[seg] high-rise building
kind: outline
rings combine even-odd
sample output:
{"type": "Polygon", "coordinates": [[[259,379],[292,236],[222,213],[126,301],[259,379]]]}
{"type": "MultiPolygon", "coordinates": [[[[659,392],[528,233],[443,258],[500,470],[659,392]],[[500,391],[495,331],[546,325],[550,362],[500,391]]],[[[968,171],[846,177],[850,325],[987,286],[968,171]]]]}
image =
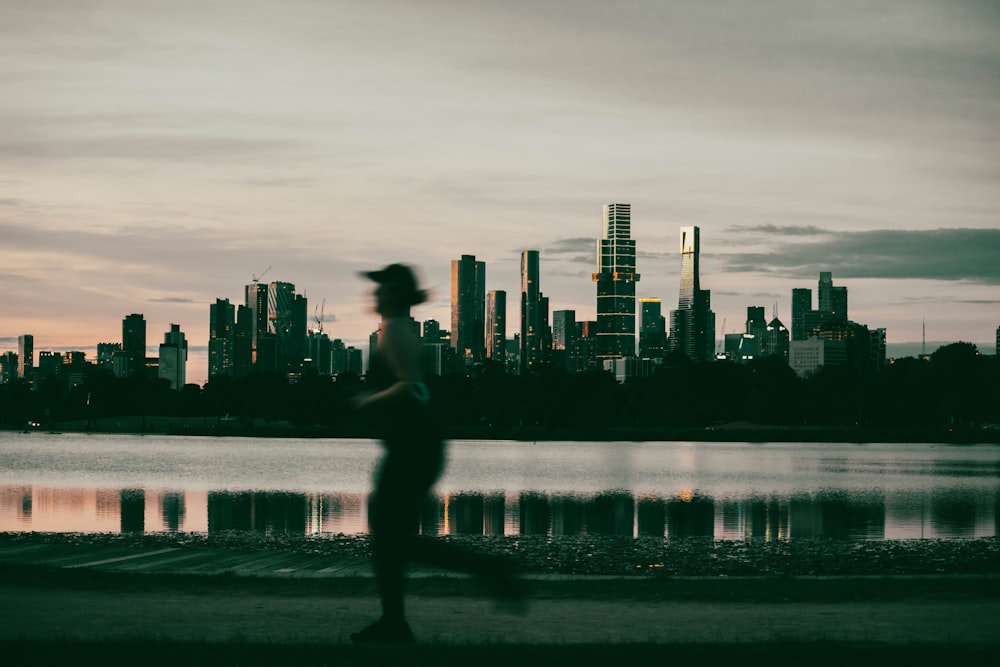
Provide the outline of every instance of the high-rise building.
{"type": "Polygon", "coordinates": [[[451,267],[451,345],[455,350],[458,357],[463,360],[466,366],[471,366],[482,361],[485,356],[486,271],[485,262],[477,261],[473,255],[462,255],[459,260],[452,260],[451,267]]]}
{"type": "Polygon", "coordinates": [[[787,361],[789,350],[789,333],[787,329],[779,319],[775,316],[767,326],[765,331],[761,353],[763,357],[779,356],[787,361]]]}
{"type": "Polygon", "coordinates": [[[18,364],[17,373],[19,377],[29,379],[31,378],[34,364],[33,335],[29,334],[18,335],[18,364]]]}
{"type": "Polygon", "coordinates": [[[670,326],[670,350],[683,353],[694,361],[711,361],[715,356],[715,315],[711,309],[710,290],[701,290],[699,270],[700,234],[698,226],[688,226],[680,229],[681,273],[677,311],[671,311],[670,326]]]}
{"type": "Polygon", "coordinates": [[[268,285],[267,301],[268,305],[268,332],[277,337],[277,366],[279,371],[290,373],[299,371],[302,361],[306,354],[306,346],[308,323],[307,301],[304,296],[296,292],[294,284],[286,282],[273,282],[268,285]]]}
{"type": "Polygon", "coordinates": [[[578,329],[575,310],[559,310],[552,313],[552,356],[554,366],[561,368],[571,373],[581,370],[579,359],[579,350],[577,342],[578,334],[578,329]]]}
{"type": "MultiPolygon", "coordinates": [[[[294,284],[280,281],[263,284],[255,281],[245,287],[245,306],[248,310],[241,326],[239,311],[237,315],[237,332],[249,333],[252,370],[259,372],[280,372],[290,374],[300,372],[303,360],[307,355],[308,315],[306,298],[296,292],[294,284]]],[[[240,376],[242,362],[237,360],[237,376],[240,376]]]]}
{"type": "Polygon", "coordinates": [[[631,204],[613,203],[603,206],[602,235],[597,244],[597,269],[591,278],[597,285],[598,359],[635,356],[635,284],[641,277],[636,271],[636,245],[631,236],[631,204]]]}
{"type": "Polygon", "coordinates": [[[486,352],[487,357],[502,364],[505,364],[506,352],[506,292],[502,290],[490,290],[487,295],[486,322],[486,331],[488,336],[486,352]]]}
{"type": "Polygon", "coordinates": [[[521,318],[520,341],[520,372],[524,374],[536,368],[543,361],[544,329],[548,314],[542,312],[543,304],[539,281],[539,250],[523,250],[521,257],[521,318]]]}
{"type": "Polygon", "coordinates": [[[807,315],[812,309],[812,293],[811,289],[805,288],[793,288],[792,292],[791,307],[792,328],[791,329],[791,339],[797,341],[806,339],[806,321],[807,315]]]}
{"type": "Polygon", "coordinates": [[[39,378],[44,378],[58,376],[63,367],[63,357],[61,353],[52,351],[41,351],[38,356],[37,374],[39,378]]]}
{"type": "Polygon", "coordinates": [[[16,352],[8,351],[0,355],[0,383],[5,384],[15,382],[18,377],[18,356],[16,352]]]}
{"type": "Polygon", "coordinates": [[[758,341],[763,340],[767,327],[767,322],[765,319],[765,309],[761,306],[751,306],[747,308],[747,317],[745,325],[745,333],[755,336],[758,341]]]}
{"type": "Polygon", "coordinates": [[[208,377],[227,376],[232,378],[236,377],[236,361],[235,357],[236,341],[236,323],[235,306],[226,299],[217,299],[215,303],[210,305],[208,377]]]}
{"type": "Polygon", "coordinates": [[[123,318],[122,339],[122,350],[125,360],[125,376],[131,378],[146,378],[146,323],[142,314],[133,313],[123,318]]]}
{"type": "Polygon", "coordinates": [[[1000,326],[998,326],[996,332],[996,338],[995,355],[1000,359],[1000,326]]]}
{"type": "Polygon", "coordinates": [[[159,347],[158,377],[169,381],[171,389],[178,390],[186,384],[186,364],[188,353],[188,345],[185,337],[178,324],[170,324],[170,331],[165,333],[164,341],[159,347]]]}
{"type": "Polygon", "coordinates": [[[642,298],[640,304],[639,357],[647,359],[660,359],[666,354],[666,323],[665,318],[662,314],[662,304],[660,299],[652,298],[642,298]]]}
{"type": "Polygon", "coordinates": [[[842,340],[846,335],[848,321],[847,312],[848,299],[846,286],[833,286],[832,272],[821,272],[818,284],[818,302],[816,310],[812,309],[811,289],[795,288],[792,293],[792,340],[803,340],[815,336],[820,336],[833,340],[842,340]]]}
{"type": "Polygon", "coordinates": [[[833,286],[832,272],[821,272],[818,285],[818,310],[827,314],[829,318],[844,321],[848,320],[848,309],[847,288],[843,286],[833,286]]]}
{"type": "Polygon", "coordinates": [[[234,344],[234,362],[235,366],[234,377],[239,378],[244,378],[252,372],[255,358],[254,342],[256,318],[255,311],[249,305],[239,305],[236,311],[236,324],[234,344]]]}

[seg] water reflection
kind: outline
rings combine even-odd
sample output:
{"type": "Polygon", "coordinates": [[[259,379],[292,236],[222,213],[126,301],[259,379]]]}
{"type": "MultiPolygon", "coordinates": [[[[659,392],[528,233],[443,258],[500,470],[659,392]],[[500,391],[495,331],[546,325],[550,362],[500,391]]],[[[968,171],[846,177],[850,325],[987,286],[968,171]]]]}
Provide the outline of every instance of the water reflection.
{"type": "MultiPolygon", "coordinates": [[[[997,536],[1000,523],[1000,492],[961,490],[892,493],[831,490],[804,493],[715,498],[690,489],[663,496],[611,490],[594,494],[523,492],[515,494],[463,492],[428,498],[421,510],[421,532],[431,535],[503,535],[691,537],[776,540],[801,539],[871,540],[926,538],[964,538],[997,536]]],[[[368,530],[368,495],[357,493],[328,494],[262,491],[185,491],[132,488],[114,489],[59,488],[25,485],[0,485],[0,530],[51,532],[206,532],[237,531],[286,535],[365,534],[368,530]]]]}

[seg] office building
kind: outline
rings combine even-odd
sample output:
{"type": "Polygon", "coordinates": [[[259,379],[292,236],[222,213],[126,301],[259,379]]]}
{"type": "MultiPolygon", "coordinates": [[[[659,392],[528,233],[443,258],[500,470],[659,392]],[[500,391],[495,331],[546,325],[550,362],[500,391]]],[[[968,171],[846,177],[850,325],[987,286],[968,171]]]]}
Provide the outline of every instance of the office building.
{"type": "Polygon", "coordinates": [[[543,307],[547,308],[547,300],[544,300],[540,290],[539,275],[539,250],[523,250],[521,257],[521,318],[519,363],[521,375],[534,370],[542,363],[544,356],[544,345],[547,335],[545,328],[548,317],[547,311],[543,313],[543,307]]]}
{"type": "Polygon", "coordinates": [[[765,309],[761,306],[752,306],[747,308],[747,318],[745,324],[745,329],[744,333],[755,336],[759,340],[763,340],[767,327],[767,322],[765,318],[765,309]]]}
{"type": "Polygon", "coordinates": [[[31,379],[34,365],[33,335],[29,334],[18,335],[18,367],[17,371],[20,378],[31,379]]]}
{"type": "Polygon", "coordinates": [[[698,226],[688,226],[680,229],[681,275],[677,310],[671,311],[669,344],[671,351],[683,353],[694,361],[709,361],[715,358],[715,316],[711,308],[710,291],[700,289],[700,232],[698,226]]]}
{"type": "Polygon", "coordinates": [[[776,316],[768,324],[765,331],[761,352],[763,357],[778,356],[787,361],[789,352],[790,335],[788,330],[776,316]]]}
{"type": "Polygon", "coordinates": [[[485,262],[479,261],[472,255],[462,255],[460,259],[451,261],[451,346],[467,368],[482,362],[486,355],[485,331],[486,309],[486,271],[485,262]]]}
{"type": "Polygon", "coordinates": [[[506,292],[502,290],[490,290],[487,295],[486,320],[487,343],[486,352],[487,358],[505,365],[506,351],[506,292]]]}
{"type": "Polygon", "coordinates": [[[807,315],[812,309],[812,291],[807,288],[794,288],[792,291],[791,306],[791,316],[792,320],[791,335],[791,341],[806,340],[806,319],[807,315]]]}
{"type": "Polygon", "coordinates": [[[816,310],[812,308],[812,290],[801,288],[792,289],[792,340],[803,340],[815,336],[824,337],[833,340],[843,340],[848,322],[847,307],[848,303],[847,288],[843,286],[833,286],[832,272],[821,272],[818,284],[818,302],[816,310]]]}
{"type": "Polygon", "coordinates": [[[625,356],[635,356],[635,284],[641,277],[636,271],[636,245],[631,236],[631,208],[629,204],[613,203],[603,206],[602,236],[597,243],[597,267],[591,278],[597,285],[597,353],[599,360],[625,356]]]}
{"type": "Polygon", "coordinates": [[[0,355],[0,383],[5,384],[15,382],[18,378],[18,356],[16,352],[8,351],[0,355]]]}
{"type": "MultiPolygon", "coordinates": [[[[301,372],[302,364],[307,355],[308,312],[306,298],[296,292],[294,284],[280,281],[263,284],[255,281],[245,287],[245,309],[242,325],[237,311],[237,336],[249,334],[252,371],[257,372],[277,372],[293,375],[301,372]]],[[[241,341],[236,344],[238,358],[246,342],[241,341]]],[[[237,359],[237,377],[241,374],[243,360],[237,359]]]]}
{"type": "Polygon", "coordinates": [[[186,363],[188,355],[188,344],[185,337],[178,324],[171,324],[169,331],[165,333],[164,341],[159,347],[158,377],[169,381],[171,389],[178,390],[186,384],[186,363]]]}
{"type": "Polygon", "coordinates": [[[639,358],[648,359],[660,359],[665,355],[667,342],[666,333],[666,320],[662,313],[662,304],[660,299],[650,298],[642,298],[640,302],[639,358]]]}
{"type": "Polygon", "coordinates": [[[578,345],[577,341],[578,329],[574,310],[559,310],[552,313],[552,361],[554,366],[565,370],[571,374],[581,370],[578,353],[578,345]]]}
{"type": "Polygon", "coordinates": [[[127,315],[123,320],[122,331],[122,351],[125,361],[125,377],[146,379],[146,323],[142,314],[134,314],[127,315]]]}
{"type": "Polygon", "coordinates": [[[236,362],[235,358],[236,340],[236,313],[235,306],[226,299],[216,299],[215,303],[210,305],[208,377],[226,376],[232,378],[236,377],[236,362]]]}
{"type": "MultiPolygon", "coordinates": [[[[61,353],[52,351],[41,351],[38,356],[37,374],[37,378],[45,378],[57,376],[59,375],[63,365],[63,357],[61,353]]],[[[35,384],[35,389],[40,388],[35,384]]]]}

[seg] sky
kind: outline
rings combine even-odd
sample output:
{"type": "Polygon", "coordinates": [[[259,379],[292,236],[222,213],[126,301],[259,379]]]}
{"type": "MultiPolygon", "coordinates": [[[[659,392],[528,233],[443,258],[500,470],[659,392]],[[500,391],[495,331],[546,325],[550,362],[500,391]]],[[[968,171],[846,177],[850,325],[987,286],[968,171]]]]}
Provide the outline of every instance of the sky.
{"type": "Polygon", "coordinates": [[[379,320],[370,307],[371,289],[356,273],[397,261],[413,264],[433,297],[413,315],[450,324],[450,261],[468,253],[487,263],[487,288],[508,291],[508,336],[518,327],[519,257],[523,249],[541,250],[540,284],[553,310],[574,309],[579,321],[595,317],[594,269],[604,203],[630,202],[640,278],[636,294],[676,305],[680,273],[679,229],[690,224],[701,227],[701,286],[711,290],[719,337],[743,329],[747,307],[757,305],[789,324],[791,289],[816,286],[821,270],[848,289],[851,320],[886,329],[890,355],[903,356],[962,339],[993,355],[1000,305],[1000,7],[996,0],[762,0],[758,2],[456,1],[196,0],[0,0],[0,351],[17,350],[17,335],[32,333],[36,350],[83,350],[93,359],[96,343],[121,341],[121,320],[131,312],[145,315],[151,356],[174,322],[189,340],[188,382],[206,381],[209,304],[222,297],[239,304],[251,280],[293,282],[329,335],[363,348],[379,320]]]}

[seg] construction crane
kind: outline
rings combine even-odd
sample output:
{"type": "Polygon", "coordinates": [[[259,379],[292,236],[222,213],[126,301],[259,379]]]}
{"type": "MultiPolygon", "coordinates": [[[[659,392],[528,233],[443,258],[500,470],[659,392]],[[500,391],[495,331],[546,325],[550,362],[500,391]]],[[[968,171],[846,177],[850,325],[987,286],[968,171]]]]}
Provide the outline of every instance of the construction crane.
{"type": "Polygon", "coordinates": [[[325,309],[325,297],[322,301],[321,305],[317,307],[314,311],[314,320],[317,327],[316,331],[321,334],[323,333],[323,316],[325,309]]]}
{"type": "Polygon", "coordinates": [[[259,281],[263,276],[269,272],[272,267],[268,266],[260,275],[253,274],[253,281],[256,285],[259,281]]]}

